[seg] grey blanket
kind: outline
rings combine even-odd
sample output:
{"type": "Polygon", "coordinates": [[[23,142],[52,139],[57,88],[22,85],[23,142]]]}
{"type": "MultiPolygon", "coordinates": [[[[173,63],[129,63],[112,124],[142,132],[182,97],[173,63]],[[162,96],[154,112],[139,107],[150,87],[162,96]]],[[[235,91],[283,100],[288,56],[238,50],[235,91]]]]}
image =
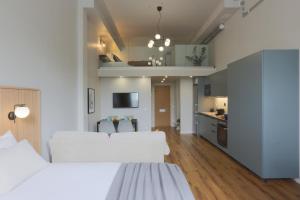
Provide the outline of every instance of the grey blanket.
{"type": "Polygon", "coordinates": [[[193,195],[185,178],[181,170],[178,166],[173,164],[159,163],[143,163],[137,164],[131,163],[133,164],[122,164],[116,175],[112,184],[106,200],[194,200],[193,195]]]}

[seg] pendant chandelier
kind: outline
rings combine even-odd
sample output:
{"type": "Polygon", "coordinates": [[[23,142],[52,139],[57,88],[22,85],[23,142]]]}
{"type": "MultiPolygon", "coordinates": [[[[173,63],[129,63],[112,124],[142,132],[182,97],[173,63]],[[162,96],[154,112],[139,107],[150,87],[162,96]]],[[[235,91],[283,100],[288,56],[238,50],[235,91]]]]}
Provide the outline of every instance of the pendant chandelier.
{"type": "Polygon", "coordinates": [[[158,48],[159,51],[162,52],[165,50],[165,47],[169,47],[171,43],[171,41],[170,39],[165,37],[161,35],[160,28],[161,17],[162,6],[158,6],[157,9],[157,10],[159,14],[159,19],[157,25],[157,31],[154,37],[154,39],[151,39],[148,43],[148,47],[151,48],[155,47],[158,48]]]}

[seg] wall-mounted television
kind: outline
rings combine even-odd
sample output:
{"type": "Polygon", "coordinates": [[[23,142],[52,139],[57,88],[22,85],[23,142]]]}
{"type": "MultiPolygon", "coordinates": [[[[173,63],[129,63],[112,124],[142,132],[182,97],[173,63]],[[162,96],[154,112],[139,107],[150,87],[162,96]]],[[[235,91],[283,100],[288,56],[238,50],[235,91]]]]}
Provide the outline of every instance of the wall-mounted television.
{"type": "Polygon", "coordinates": [[[113,93],[113,108],[138,108],[139,106],[139,94],[137,92],[133,92],[131,93],[113,93]]]}

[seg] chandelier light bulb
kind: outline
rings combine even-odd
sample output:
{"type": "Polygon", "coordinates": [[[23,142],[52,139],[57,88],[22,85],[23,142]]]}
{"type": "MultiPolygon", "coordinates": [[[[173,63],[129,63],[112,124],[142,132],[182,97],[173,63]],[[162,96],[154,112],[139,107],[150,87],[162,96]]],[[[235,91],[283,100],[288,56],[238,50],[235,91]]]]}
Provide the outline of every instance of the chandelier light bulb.
{"type": "Polygon", "coordinates": [[[149,59],[150,60],[154,59],[150,56],[149,59]]]}
{"type": "Polygon", "coordinates": [[[171,41],[168,37],[165,41],[165,46],[168,47],[170,46],[171,41]]]}
{"type": "Polygon", "coordinates": [[[160,52],[163,52],[164,51],[164,47],[162,46],[160,46],[159,49],[160,52]]]}
{"type": "Polygon", "coordinates": [[[160,34],[156,34],[155,37],[156,41],[157,40],[161,39],[161,35],[160,34]]]}
{"type": "Polygon", "coordinates": [[[160,57],[160,60],[163,61],[163,57],[160,57]]]}
{"type": "Polygon", "coordinates": [[[153,48],[153,44],[149,42],[148,45],[149,48],[153,48]]]}
{"type": "Polygon", "coordinates": [[[148,65],[151,66],[153,64],[150,62],[148,62],[148,65]]]}
{"type": "Polygon", "coordinates": [[[155,42],[152,40],[150,40],[148,44],[148,46],[149,48],[153,48],[155,42]]]}

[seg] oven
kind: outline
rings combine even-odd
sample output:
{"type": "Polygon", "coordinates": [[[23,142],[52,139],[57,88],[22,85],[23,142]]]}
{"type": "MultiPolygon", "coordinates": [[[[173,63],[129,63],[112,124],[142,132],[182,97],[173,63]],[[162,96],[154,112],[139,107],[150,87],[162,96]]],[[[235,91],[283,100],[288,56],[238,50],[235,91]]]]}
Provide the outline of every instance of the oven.
{"type": "Polygon", "coordinates": [[[227,144],[228,144],[227,140],[228,140],[227,130],[227,126],[226,122],[219,122],[217,126],[217,140],[219,145],[225,148],[227,148],[227,144]]]}

